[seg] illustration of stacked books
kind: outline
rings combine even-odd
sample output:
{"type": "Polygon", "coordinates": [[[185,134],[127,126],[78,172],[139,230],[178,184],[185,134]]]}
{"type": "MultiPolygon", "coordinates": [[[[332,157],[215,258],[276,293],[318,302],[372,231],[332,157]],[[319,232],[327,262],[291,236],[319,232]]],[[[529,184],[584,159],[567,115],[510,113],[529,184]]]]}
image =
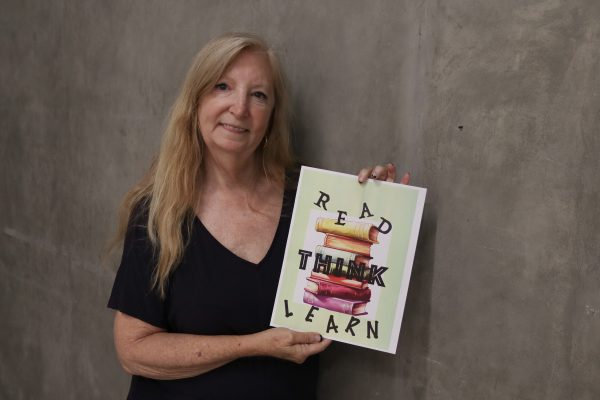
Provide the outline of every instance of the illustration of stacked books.
{"type": "Polygon", "coordinates": [[[371,296],[368,280],[370,275],[371,245],[378,242],[377,238],[378,232],[374,225],[368,223],[349,221],[340,222],[336,219],[318,218],[315,226],[315,230],[326,234],[324,244],[316,247],[315,256],[319,261],[318,271],[312,270],[305,287],[303,299],[304,303],[329,310],[352,315],[366,315],[366,308],[371,296]]]}

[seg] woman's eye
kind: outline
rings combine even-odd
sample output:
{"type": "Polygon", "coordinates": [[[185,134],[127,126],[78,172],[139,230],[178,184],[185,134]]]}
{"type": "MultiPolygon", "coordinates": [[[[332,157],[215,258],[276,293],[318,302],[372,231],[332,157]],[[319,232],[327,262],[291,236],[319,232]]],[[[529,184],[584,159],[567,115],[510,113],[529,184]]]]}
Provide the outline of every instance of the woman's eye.
{"type": "Polygon", "coordinates": [[[222,91],[224,91],[228,89],[228,85],[225,83],[218,83],[215,85],[215,89],[222,91]]]}
{"type": "Polygon", "coordinates": [[[262,101],[266,101],[267,99],[267,95],[265,93],[258,91],[260,92],[254,92],[253,95],[257,98],[262,101]]]}

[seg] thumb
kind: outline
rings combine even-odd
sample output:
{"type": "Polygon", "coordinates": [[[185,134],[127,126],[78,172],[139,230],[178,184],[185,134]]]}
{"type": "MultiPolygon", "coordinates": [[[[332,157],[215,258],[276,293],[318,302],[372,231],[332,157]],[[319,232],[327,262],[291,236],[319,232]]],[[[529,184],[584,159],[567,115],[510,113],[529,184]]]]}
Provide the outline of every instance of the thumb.
{"type": "Polygon", "coordinates": [[[400,183],[406,185],[408,185],[410,181],[410,173],[408,172],[406,172],[402,178],[400,183]]]}
{"type": "Polygon", "coordinates": [[[294,339],[295,343],[301,343],[308,344],[321,342],[323,340],[322,336],[318,333],[312,332],[296,332],[294,339]]]}

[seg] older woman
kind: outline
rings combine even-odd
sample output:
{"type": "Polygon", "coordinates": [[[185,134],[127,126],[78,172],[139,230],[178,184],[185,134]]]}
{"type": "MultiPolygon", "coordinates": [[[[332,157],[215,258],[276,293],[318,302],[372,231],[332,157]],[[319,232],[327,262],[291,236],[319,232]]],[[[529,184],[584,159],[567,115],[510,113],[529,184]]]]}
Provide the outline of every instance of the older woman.
{"type": "MultiPolygon", "coordinates": [[[[141,182],[126,195],[121,217],[121,237],[124,241],[123,256],[108,305],[115,310],[114,335],[116,349],[123,368],[132,376],[129,399],[315,398],[317,359],[311,356],[324,350],[331,343],[316,333],[301,333],[282,328],[268,329],[294,200],[294,181],[291,173],[292,159],[289,146],[287,94],[279,64],[273,53],[260,38],[245,34],[231,34],[213,40],[200,51],[189,71],[180,94],[173,106],[158,158],[141,182]]],[[[363,169],[358,178],[363,181],[368,177],[394,180],[395,168],[389,166],[363,169]]]]}

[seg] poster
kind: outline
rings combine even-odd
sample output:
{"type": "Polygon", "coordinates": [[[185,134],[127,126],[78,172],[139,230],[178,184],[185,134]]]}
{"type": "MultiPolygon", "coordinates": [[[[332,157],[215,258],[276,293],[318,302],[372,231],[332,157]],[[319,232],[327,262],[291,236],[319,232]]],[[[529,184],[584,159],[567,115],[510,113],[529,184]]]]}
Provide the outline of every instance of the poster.
{"type": "Polygon", "coordinates": [[[294,330],[320,332],[324,338],[395,354],[399,335],[426,193],[426,189],[371,179],[360,185],[356,176],[302,166],[280,279],[271,321],[272,326],[289,328],[294,330]]]}

